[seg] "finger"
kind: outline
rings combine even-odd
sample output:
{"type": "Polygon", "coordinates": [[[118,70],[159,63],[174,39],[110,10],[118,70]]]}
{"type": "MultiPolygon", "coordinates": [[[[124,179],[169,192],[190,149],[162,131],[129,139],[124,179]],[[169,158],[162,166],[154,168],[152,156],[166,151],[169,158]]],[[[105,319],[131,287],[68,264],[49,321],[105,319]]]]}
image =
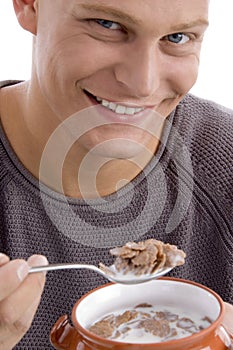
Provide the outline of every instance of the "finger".
{"type": "MultiPolygon", "coordinates": [[[[20,319],[16,321],[14,326],[16,330],[13,334],[5,333],[5,336],[3,340],[2,338],[2,344],[4,345],[4,349],[12,349],[15,345],[19,343],[19,342],[26,333],[30,327],[32,323],[33,319],[38,307],[41,298],[38,298],[28,309],[20,319]]],[[[1,350],[1,346],[0,344],[0,348],[1,350]]]]}
{"type": "Polygon", "coordinates": [[[225,311],[224,315],[223,324],[226,329],[233,338],[233,305],[230,304],[225,302],[225,311]]]}
{"type": "MultiPolygon", "coordinates": [[[[5,339],[10,336],[12,340],[13,335],[17,337],[25,333],[30,322],[34,315],[36,309],[36,305],[31,310],[30,317],[27,316],[26,319],[24,317],[27,311],[32,306],[30,305],[35,305],[35,301],[40,299],[44,287],[45,281],[45,273],[36,273],[34,274],[29,274],[26,278],[14,292],[2,301],[0,303],[0,339],[5,339]],[[24,320],[24,323],[21,322],[24,320]]],[[[35,266],[43,265],[47,263],[47,259],[41,256],[34,256],[28,261],[35,266]]]]}
{"type": "MultiPolygon", "coordinates": [[[[6,263],[0,267],[0,281],[3,281],[0,285],[0,302],[16,290],[22,282],[27,275],[29,270],[29,267],[26,261],[22,260],[13,260],[7,263],[6,263]]],[[[6,261],[5,257],[3,261],[6,261]]]]}
{"type": "Polygon", "coordinates": [[[28,258],[27,262],[30,267],[37,266],[47,265],[48,263],[48,261],[46,257],[42,255],[33,255],[28,258]]]}
{"type": "Polygon", "coordinates": [[[0,266],[2,266],[8,262],[9,262],[10,259],[9,258],[6,254],[2,253],[0,253],[0,266]]]}

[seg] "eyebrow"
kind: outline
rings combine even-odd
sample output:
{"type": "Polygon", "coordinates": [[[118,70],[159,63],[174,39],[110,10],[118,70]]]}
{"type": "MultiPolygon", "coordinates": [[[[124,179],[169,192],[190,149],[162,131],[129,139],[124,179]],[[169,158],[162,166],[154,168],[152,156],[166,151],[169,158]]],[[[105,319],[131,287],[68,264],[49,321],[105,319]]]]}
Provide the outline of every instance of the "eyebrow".
{"type": "MultiPolygon", "coordinates": [[[[88,11],[98,13],[101,15],[105,14],[113,16],[115,19],[120,21],[122,20],[128,22],[132,24],[137,24],[139,25],[144,23],[144,21],[131,15],[129,15],[117,9],[110,6],[98,4],[92,5],[94,4],[89,4],[83,3],[76,6],[78,7],[77,11],[81,8],[88,11]]],[[[189,28],[199,26],[203,26],[207,27],[209,24],[208,20],[207,20],[203,18],[199,18],[195,20],[190,22],[188,22],[180,23],[171,27],[169,30],[172,32],[189,29],[189,28]]]]}
{"type": "Polygon", "coordinates": [[[194,27],[201,26],[208,27],[209,25],[209,21],[203,18],[200,18],[193,21],[185,23],[180,23],[177,25],[172,26],[171,29],[173,31],[185,30],[194,27]]]}
{"type": "Polygon", "coordinates": [[[110,15],[117,19],[118,20],[123,20],[128,22],[132,24],[141,24],[144,22],[143,21],[131,15],[130,16],[120,10],[117,9],[110,6],[95,4],[97,5],[83,3],[76,6],[80,9],[81,7],[82,9],[97,13],[101,14],[99,15],[107,14],[105,15],[110,15]]]}

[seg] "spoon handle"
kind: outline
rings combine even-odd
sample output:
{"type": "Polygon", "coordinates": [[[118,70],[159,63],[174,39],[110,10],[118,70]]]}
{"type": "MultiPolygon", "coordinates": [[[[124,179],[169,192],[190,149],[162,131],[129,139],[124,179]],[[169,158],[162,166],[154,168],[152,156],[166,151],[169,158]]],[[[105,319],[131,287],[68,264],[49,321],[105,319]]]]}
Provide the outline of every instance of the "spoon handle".
{"type": "Polygon", "coordinates": [[[65,263],[62,264],[52,264],[41,266],[32,267],[29,269],[29,273],[34,273],[46,271],[52,271],[64,269],[87,269],[96,271],[99,273],[103,272],[97,267],[93,265],[83,264],[65,263]]]}

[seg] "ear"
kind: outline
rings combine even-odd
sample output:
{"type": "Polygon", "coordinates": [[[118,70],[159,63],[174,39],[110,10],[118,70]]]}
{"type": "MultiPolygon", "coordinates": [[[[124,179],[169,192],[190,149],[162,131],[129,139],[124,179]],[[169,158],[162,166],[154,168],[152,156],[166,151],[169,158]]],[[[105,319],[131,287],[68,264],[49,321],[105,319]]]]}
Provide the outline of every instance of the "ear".
{"type": "Polygon", "coordinates": [[[37,19],[38,1],[36,0],[13,0],[13,4],[14,8],[19,24],[26,30],[30,32],[35,35],[36,35],[37,29],[37,19]]]}

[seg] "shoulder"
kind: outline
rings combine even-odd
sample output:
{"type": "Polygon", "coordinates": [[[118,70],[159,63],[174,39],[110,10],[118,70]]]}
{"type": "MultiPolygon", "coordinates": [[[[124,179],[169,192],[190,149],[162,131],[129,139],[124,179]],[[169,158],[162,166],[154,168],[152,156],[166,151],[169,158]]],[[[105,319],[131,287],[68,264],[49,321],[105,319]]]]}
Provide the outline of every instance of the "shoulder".
{"type": "Polygon", "coordinates": [[[197,97],[191,94],[187,94],[180,104],[180,105],[183,110],[194,117],[198,121],[202,121],[206,123],[213,121],[217,121],[223,123],[228,123],[233,125],[233,110],[217,103],[213,101],[197,97]]]}
{"type": "Polygon", "coordinates": [[[233,168],[233,111],[214,102],[196,97],[192,95],[187,95],[178,106],[175,115],[174,124],[189,152],[192,163],[195,181],[213,197],[217,198],[219,203],[226,207],[226,202],[231,209],[232,204],[233,182],[232,178],[233,174],[232,170],[233,168]]]}
{"type": "Polygon", "coordinates": [[[213,130],[219,129],[221,125],[223,130],[230,127],[231,129],[233,126],[233,110],[212,101],[200,98],[193,95],[189,94],[180,102],[180,107],[182,111],[182,114],[186,114],[188,116],[194,127],[196,126],[200,127],[203,126],[208,127],[213,130]]]}
{"type": "Polygon", "coordinates": [[[8,108],[9,103],[8,94],[9,90],[14,88],[15,85],[21,82],[22,81],[14,80],[7,80],[3,81],[0,81],[0,186],[1,190],[4,183],[9,181],[10,175],[9,169],[12,165],[11,166],[12,163],[10,158],[11,150],[10,143],[5,133],[3,125],[4,125],[4,119],[8,121],[9,121],[8,108]]]}
{"type": "Polygon", "coordinates": [[[20,80],[3,80],[5,81],[0,81],[0,120],[1,122],[2,118],[1,116],[3,112],[4,103],[6,99],[5,96],[5,90],[4,88],[16,85],[17,84],[23,82],[20,80]]]}
{"type": "Polygon", "coordinates": [[[214,148],[216,151],[221,150],[226,152],[229,150],[233,151],[233,144],[232,140],[233,136],[233,110],[211,101],[199,98],[189,94],[181,102],[176,111],[176,121],[179,131],[186,142],[194,147],[195,145],[201,147],[203,151],[206,148],[214,148]]]}

